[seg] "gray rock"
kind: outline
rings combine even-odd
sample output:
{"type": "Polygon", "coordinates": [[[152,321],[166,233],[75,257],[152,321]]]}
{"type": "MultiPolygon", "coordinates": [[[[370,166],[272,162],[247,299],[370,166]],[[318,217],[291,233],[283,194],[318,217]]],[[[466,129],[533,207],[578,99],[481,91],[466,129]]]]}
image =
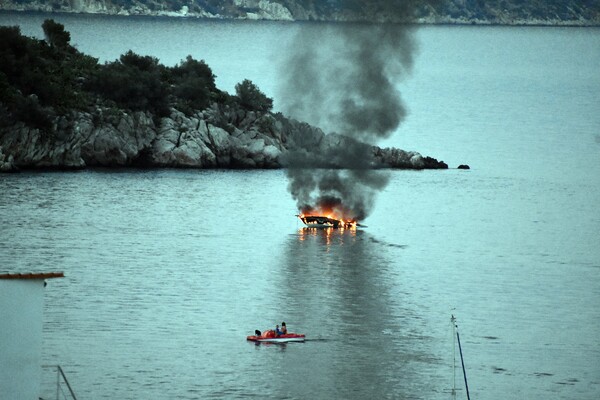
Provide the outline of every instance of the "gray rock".
{"type": "Polygon", "coordinates": [[[415,169],[444,167],[434,159],[398,149],[382,149],[370,146],[339,134],[326,134],[320,129],[298,121],[286,118],[280,114],[260,114],[216,105],[190,116],[173,109],[169,117],[162,118],[157,128],[151,114],[139,112],[132,113],[99,108],[92,113],[76,112],[57,118],[55,122],[56,132],[48,133],[18,123],[0,131],[0,170],[4,171],[22,168],[66,168],[142,166],[149,167],[221,168],[277,168],[289,166],[340,168],[406,168],[415,169]],[[241,126],[234,126],[231,121],[237,121],[241,126]],[[356,152],[348,154],[349,147],[356,152]]]}
{"type": "Polygon", "coordinates": [[[0,172],[9,172],[17,170],[14,164],[14,160],[12,155],[8,155],[8,156],[4,154],[1,145],[0,148],[0,172]]]}

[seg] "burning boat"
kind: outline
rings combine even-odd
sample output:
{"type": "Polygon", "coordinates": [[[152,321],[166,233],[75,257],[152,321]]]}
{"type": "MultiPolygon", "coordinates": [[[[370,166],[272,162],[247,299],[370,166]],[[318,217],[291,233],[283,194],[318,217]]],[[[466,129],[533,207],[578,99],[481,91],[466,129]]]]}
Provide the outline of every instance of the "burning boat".
{"type": "Polygon", "coordinates": [[[298,217],[307,227],[312,228],[329,228],[352,229],[358,226],[363,226],[352,220],[346,220],[338,219],[327,216],[323,216],[309,215],[299,214],[298,217]]]}

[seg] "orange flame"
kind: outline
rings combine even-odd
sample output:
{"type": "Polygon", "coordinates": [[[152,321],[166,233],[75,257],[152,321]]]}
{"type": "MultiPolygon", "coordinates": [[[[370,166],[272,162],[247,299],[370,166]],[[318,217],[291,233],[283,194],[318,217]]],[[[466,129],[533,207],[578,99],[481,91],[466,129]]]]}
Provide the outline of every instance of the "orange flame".
{"type": "Polygon", "coordinates": [[[305,217],[325,217],[329,219],[335,220],[340,222],[339,227],[341,229],[357,229],[357,220],[349,218],[345,218],[330,210],[329,213],[325,213],[313,210],[313,212],[307,213],[301,213],[297,216],[301,219],[305,217]]]}

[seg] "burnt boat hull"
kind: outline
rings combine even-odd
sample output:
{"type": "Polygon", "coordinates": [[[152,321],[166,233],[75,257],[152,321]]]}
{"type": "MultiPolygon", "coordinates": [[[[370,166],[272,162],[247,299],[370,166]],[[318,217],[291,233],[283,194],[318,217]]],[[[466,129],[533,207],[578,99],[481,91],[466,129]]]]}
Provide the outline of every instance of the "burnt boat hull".
{"type": "Polygon", "coordinates": [[[347,222],[340,220],[323,216],[308,216],[298,215],[299,219],[309,228],[316,228],[320,229],[333,228],[335,229],[340,228],[351,228],[357,225],[355,222],[347,222]]]}

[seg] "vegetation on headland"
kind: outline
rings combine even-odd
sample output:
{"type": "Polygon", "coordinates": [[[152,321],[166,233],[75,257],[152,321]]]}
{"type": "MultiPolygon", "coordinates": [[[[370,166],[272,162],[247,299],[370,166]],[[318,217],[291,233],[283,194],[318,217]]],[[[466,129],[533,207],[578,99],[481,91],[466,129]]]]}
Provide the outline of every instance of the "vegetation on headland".
{"type": "Polygon", "coordinates": [[[235,86],[235,95],[222,91],[215,87],[215,76],[207,64],[190,56],[173,67],[164,66],[155,58],[128,51],[114,61],[100,64],[97,59],[81,53],[70,44],[70,35],[61,24],[47,19],[43,24],[45,40],[23,37],[18,27],[0,27],[0,172],[28,169],[79,169],[91,167],[262,168],[283,168],[300,155],[310,168],[348,168],[347,159],[334,156],[337,149],[349,146],[362,149],[361,154],[369,168],[444,169],[448,167],[445,163],[415,152],[391,148],[382,149],[339,134],[325,134],[321,129],[271,111],[274,102],[249,80],[244,80],[235,86]]]}
{"type": "Polygon", "coordinates": [[[500,24],[519,25],[524,24],[547,25],[600,25],[600,0],[418,0],[51,0],[47,1],[35,0],[6,0],[0,3],[0,9],[28,11],[96,13],[129,15],[164,15],[214,18],[247,19],[340,21],[362,21],[371,22],[394,21],[425,23],[484,24],[500,24]],[[406,4],[410,4],[411,15],[400,15],[389,11],[401,9],[406,4]]]}
{"type": "Polygon", "coordinates": [[[268,112],[274,103],[249,80],[245,80],[236,86],[236,95],[231,95],[216,88],[214,73],[203,60],[197,60],[190,56],[173,67],[160,64],[157,58],[139,55],[129,50],[117,60],[101,64],[96,58],[83,54],[70,45],[70,35],[61,24],[49,19],[43,23],[45,41],[21,35],[19,27],[0,27],[0,93],[0,127],[14,124],[19,121],[31,127],[51,133],[54,118],[74,110],[91,111],[99,107],[116,108],[131,111],[148,111],[157,119],[169,115],[171,107],[188,114],[207,108],[212,102],[253,111],[268,112]]]}

